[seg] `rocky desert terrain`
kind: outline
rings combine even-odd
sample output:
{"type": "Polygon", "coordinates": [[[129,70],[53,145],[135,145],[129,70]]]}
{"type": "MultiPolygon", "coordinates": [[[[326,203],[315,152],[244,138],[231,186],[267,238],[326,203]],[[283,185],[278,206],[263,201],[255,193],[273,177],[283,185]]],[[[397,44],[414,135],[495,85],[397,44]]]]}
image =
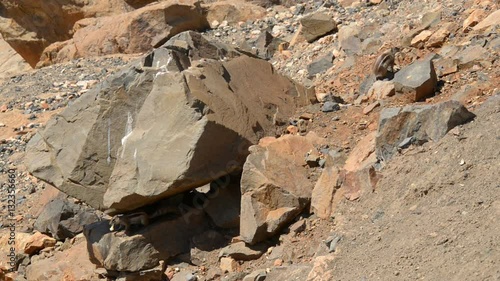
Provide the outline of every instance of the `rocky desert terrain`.
{"type": "Polygon", "coordinates": [[[272,280],[500,280],[500,2],[493,0],[343,0],[311,1],[263,0],[250,1],[144,0],[66,1],[0,0],[0,199],[2,203],[0,227],[0,280],[50,281],[55,280],[183,280],[272,280]],[[396,47],[393,70],[377,79],[372,68],[379,56],[396,47]]]}

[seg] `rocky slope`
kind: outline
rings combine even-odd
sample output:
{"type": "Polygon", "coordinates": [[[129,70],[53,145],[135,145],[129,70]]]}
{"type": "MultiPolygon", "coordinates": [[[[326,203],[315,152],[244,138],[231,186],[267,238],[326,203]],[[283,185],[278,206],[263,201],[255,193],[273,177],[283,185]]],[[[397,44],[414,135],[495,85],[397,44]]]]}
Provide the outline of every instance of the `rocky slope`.
{"type": "MultiPolygon", "coordinates": [[[[496,280],[500,278],[500,175],[500,123],[498,4],[493,1],[204,1],[103,1],[98,6],[69,1],[57,34],[44,29],[48,14],[62,11],[41,6],[39,23],[21,20],[20,6],[1,0],[0,16],[13,19],[0,19],[0,32],[18,53],[38,69],[26,71],[26,64],[18,55],[1,64],[0,117],[0,177],[2,201],[0,280],[247,280],[496,280]],[[132,212],[138,206],[151,217],[151,223],[110,233],[109,216],[103,213],[132,212]],[[380,52],[398,46],[395,77],[376,82],[370,68],[380,52]],[[115,208],[111,211],[91,192],[108,187],[108,180],[114,183],[115,208]],[[170,178],[162,169],[161,159],[169,159],[169,173],[181,167],[187,168],[175,183],[176,195],[169,191],[170,178]],[[154,93],[176,92],[180,85],[186,88],[186,101],[162,100],[154,93]],[[203,37],[182,35],[166,41],[184,29],[206,28],[203,37]],[[189,14],[190,22],[163,21],[169,12],[189,14]],[[180,213],[154,217],[155,212],[167,205],[179,206],[180,213]],[[233,131],[246,140],[243,148],[230,146],[233,131]],[[15,207],[11,203],[9,181],[16,186],[15,207]],[[174,83],[160,78],[169,75],[186,77],[174,83]],[[171,147],[155,153],[144,153],[149,147],[171,147]],[[108,118],[116,121],[110,142],[108,118]],[[247,156],[246,161],[229,161],[235,154],[247,156]],[[177,149],[189,142],[193,154],[177,149]],[[93,121],[77,116],[102,114],[93,121]],[[16,234],[13,252],[8,238],[16,234]],[[164,142],[182,135],[181,142],[164,142]],[[62,129],[56,118],[70,124],[62,129]],[[125,21],[133,32],[121,30],[125,21]],[[119,46],[132,41],[130,50],[119,46]],[[152,54],[148,51],[168,42],[152,54]],[[89,129],[97,133],[79,135],[89,129]],[[74,197],[59,192],[52,184],[74,197]],[[82,149],[73,143],[85,143],[82,149]]],[[[22,13],[34,8],[27,0],[22,13]]]]}

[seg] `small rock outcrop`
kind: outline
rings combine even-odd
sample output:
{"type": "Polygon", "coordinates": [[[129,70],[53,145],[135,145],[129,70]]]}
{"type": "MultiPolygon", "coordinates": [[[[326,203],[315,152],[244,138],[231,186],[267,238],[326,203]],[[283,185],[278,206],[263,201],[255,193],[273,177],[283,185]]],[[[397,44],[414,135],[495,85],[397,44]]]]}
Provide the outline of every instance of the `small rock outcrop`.
{"type": "Polygon", "coordinates": [[[58,240],[63,240],[67,238],[72,238],[83,231],[83,226],[98,221],[99,219],[95,212],[89,208],[72,202],[65,197],[61,196],[58,196],[46,205],[34,223],[34,229],[44,233],[50,234],[58,240]]]}
{"type": "Polygon", "coordinates": [[[420,101],[435,94],[437,86],[437,75],[431,58],[429,58],[417,61],[403,68],[395,74],[393,82],[394,82],[396,92],[414,95],[413,96],[413,101],[420,101]]]}
{"type": "Polygon", "coordinates": [[[388,160],[392,157],[399,147],[406,143],[411,144],[422,144],[428,141],[436,141],[440,139],[450,130],[456,126],[468,122],[476,116],[467,110],[462,104],[456,101],[447,101],[434,105],[411,105],[403,107],[383,109],[380,116],[379,126],[376,141],[376,150],[377,158],[384,160],[388,160]]]}

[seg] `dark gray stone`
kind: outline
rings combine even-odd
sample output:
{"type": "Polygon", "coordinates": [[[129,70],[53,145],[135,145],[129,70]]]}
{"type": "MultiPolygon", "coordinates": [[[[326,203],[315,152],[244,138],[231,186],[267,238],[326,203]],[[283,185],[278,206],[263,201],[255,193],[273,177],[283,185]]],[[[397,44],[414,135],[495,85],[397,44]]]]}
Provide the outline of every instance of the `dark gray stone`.
{"type": "Polygon", "coordinates": [[[413,100],[418,101],[422,100],[435,94],[435,92],[437,85],[437,77],[431,55],[426,59],[417,61],[405,67],[396,73],[393,81],[395,86],[396,92],[405,93],[410,93],[414,95],[413,100]]]}
{"type": "Polygon", "coordinates": [[[338,103],[332,102],[330,101],[328,101],[324,103],[321,109],[322,112],[331,112],[340,110],[340,107],[338,103]]]}
{"type": "Polygon", "coordinates": [[[46,234],[49,234],[57,240],[63,240],[67,238],[71,238],[82,232],[84,226],[95,222],[99,220],[98,216],[89,208],[74,203],[68,200],[66,197],[61,195],[50,202],[46,205],[38,217],[34,224],[34,229],[46,234]]]}
{"type": "Polygon", "coordinates": [[[333,54],[330,51],[328,54],[319,58],[308,65],[307,68],[309,77],[312,77],[319,73],[321,73],[327,70],[333,66],[333,62],[334,58],[333,54]]]}
{"type": "Polygon", "coordinates": [[[428,141],[437,141],[446,135],[447,132],[456,126],[467,122],[473,119],[475,115],[467,110],[462,104],[456,101],[448,101],[433,105],[412,105],[396,108],[386,108],[381,111],[378,131],[376,139],[376,153],[378,158],[382,160],[388,160],[393,156],[400,144],[409,138],[413,139],[412,143],[420,145],[428,141]]]}

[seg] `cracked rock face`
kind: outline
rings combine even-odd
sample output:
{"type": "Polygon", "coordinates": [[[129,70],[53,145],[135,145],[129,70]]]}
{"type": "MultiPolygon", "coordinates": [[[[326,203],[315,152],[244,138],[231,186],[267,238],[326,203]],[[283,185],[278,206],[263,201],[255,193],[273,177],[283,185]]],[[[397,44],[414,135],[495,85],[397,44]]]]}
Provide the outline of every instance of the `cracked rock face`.
{"type": "Polygon", "coordinates": [[[201,186],[235,170],[241,169],[248,153],[247,148],[261,137],[275,133],[274,124],[285,123],[285,116],[291,116],[297,105],[308,104],[311,95],[287,78],[276,73],[268,62],[243,55],[229,47],[210,42],[196,32],[185,32],[174,37],[140,61],[135,62],[89,91],[63,112],[48,122],[46,128],[31,139],[27,149],[27,161],[30,172],[37,177],[54,185],[65,193],[82,200],[96,208],[111,208],[120,212],[132,210],[170,196],[201,186]]]}

